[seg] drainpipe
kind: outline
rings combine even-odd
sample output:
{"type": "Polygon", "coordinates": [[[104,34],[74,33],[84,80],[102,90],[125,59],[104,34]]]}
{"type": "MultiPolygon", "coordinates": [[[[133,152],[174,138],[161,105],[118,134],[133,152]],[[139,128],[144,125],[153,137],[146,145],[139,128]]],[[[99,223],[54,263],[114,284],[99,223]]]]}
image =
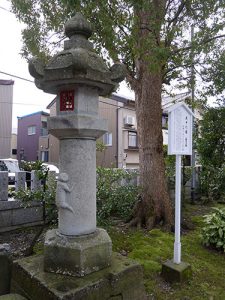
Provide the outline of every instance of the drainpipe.
{"type": "Polygon", "coordinates": [[[119,109],[122,107],[118,107],[116,110],[116,146],[117,144],[116,151],[116,165],[118,169],[119,166],[119,123],[118,125],[119,119],[119,109]]]}

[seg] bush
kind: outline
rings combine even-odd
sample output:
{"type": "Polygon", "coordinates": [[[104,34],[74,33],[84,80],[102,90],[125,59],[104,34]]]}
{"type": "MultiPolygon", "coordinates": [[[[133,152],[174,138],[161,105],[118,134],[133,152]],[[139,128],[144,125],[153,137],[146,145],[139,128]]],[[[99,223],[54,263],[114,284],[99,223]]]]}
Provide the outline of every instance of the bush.
{"type": "Polygon", "coordinates": [[[55,205],[55,201],[56,183],[55,186],[50,188],[49,186],[45,185],[45,191],[44,189],[40,189],[36,191],[33,191],[29,189],[25,190],[20,190],[17,192],[15,192],[15,197],[21,200],[23,207],[25,208],[29,207],[32,203],[34,201],[38,201],[42,204],[44,211],[43,215],[45,224],[56,224],[57,222],[58,217],[56,203],[55,205]]]}
{"type": "Polygon", "coordinates": [[[225,208],[221,209],[217,208],[214,208],[214,212],[211,214],[204,216],[204,221],[206,225],[202,228],[201,236],[203,244],[207,246],[207,247],[210,246],[214,247],[219,250],[223,250],[225,253],[225,208]]]}
{"type": "Polygon", "coordinates": [[[44,166],[43,162],[39,161],[33,162],[28,162],[22,161],[21,166],[25,171],[29,171],[36,170],[38,178],[42,183],[41,189],[32,191],[28,188],[25,190],[22,189],[17,192],[14,192],[13,196],[21,200],[22,204],[25,208],[30,206],[33,201],[38,201],[42,204],[43,208],[43,213],[44,223],[48,224],[49,223],[53,223],[53,224],[57,223],[57,210],[55,202],[56,182],[51,180],[48,185],[47,183],[48,171],[48,167],[44,166]]]}
{"type": "Polygon", "coordinates": [[[197,149],[200,156],[200,164],[202,165],[203,169],[200,175],[200,192],[208,197],[212,200],[222,200],[225,196],[225,184],[224,186],[225,178],[225,145],[224,141],[225,131],[225,107],[219,107],[217,108],[208,108],[203,118],[199,123],[200,127],[200,133],[197,140],[197,149]]]}
{"type": "MultiPolygon", "coordinates": [[[[172,188],[175,184],[175,171],[176,156],[174,155],[168,155],[168,146],[164,144],[163,149],[164,153],[165,171],[166,176],[169,183],[172,188]]],[[[183,185],[184,185],[190,180],[192,173],[192,168],[186,165],[185,162],[185,156],[183,156],[182,158],[183,168],[185,169],[182,169],[182,175],[183,185]]]]}
{"type": "Polygon", "coordinates": [[[131,182],[137,174],[136,172],[130,173],[125,170],[121,169],[114,169],[110,168],[106,169],[107,168],[97,167],[97,196],[96,194],[97,201],[97,215],[98,223],[107,223],[110,217],[117,217],[126,220],[131,216],[131,213],[139,192],[139,188],[131,182]]]}
{"type": "MultiPolygon", "coordinates": [[[[108,168],[97,167],[97,192],[96,196],[97,200],[97,219],[100,224],[108,223],[110,217],[117,217],[126,221],[130,216],[139,191],[139,188],[132,182],[137,175],[136,171],[131,173],[122,169],[116,169],[108,168]]],[[[45,219],[46,223],[57,223],[57,209],[55,203],[56,182],[49,186],[46,184],[47,174],[45,169],[43,169],[38,164],[39,172],[39,178],[44,180],[44,186],[39,191],[32,191],[29,189],[25,190],[21,190],[15,193],[15,197],[21,200],[24,207],[28,207],[34,200],[40,201],[42,203],[45,213],[45,219]]]]}
{"type": "Polygon", "coordinates": [[[225,166],[220,168],[214,168],[209,166],[205,166],[202,170],[200,174],[200,189],[203,194],[207,195],[207,196],[210,201],[214,200],[216,201],[225,202],[225,166]]]}

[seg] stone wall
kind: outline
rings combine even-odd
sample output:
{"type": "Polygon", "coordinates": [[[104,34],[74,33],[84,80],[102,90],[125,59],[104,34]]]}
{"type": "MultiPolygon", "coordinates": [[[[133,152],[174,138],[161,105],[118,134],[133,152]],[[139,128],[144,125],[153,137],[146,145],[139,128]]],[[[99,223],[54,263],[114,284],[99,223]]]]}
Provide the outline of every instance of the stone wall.
{"type": "MultiPolygon", "coordinates": [[[[8,172],[0,172],[0,232],[9,231],[18,228],[22,226],[29,226],[38,225],[43,223],[43,209],[41,203],[37,201],[32,202],[27,208],[24,207],[19,199],[8,198],[8,172]]],[[[17,191],[20,189],[26,189],[27,187],[25,172],[19,172],[15,174],[15,190],[17,191]]],[[[39,181],[35,172],[32,172],[31,177],[31,189],[34,190],[40,189],[41,187],[40,181],[39,181]]]]}
{"type": "Polygon", "coordinates": [[[33,202],[31,206],[27,208],[25,208],[21,205],[21,201],[17,200],[13,200],[15,201],[0,201],[0,232],[3,232],[15,229],[22,226],[29,226],[41,224],[43,223],[43,212],[42,207],[41,207],[39,202],[33,202]]]}

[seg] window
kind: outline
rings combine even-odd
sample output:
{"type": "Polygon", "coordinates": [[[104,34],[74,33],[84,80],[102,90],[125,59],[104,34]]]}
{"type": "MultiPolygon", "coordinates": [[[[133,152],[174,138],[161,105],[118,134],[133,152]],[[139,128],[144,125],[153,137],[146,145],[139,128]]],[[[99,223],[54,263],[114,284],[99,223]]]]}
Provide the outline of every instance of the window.
{"type": "Polygon", "coordinates": [[[131,148],[138,148],[137,133],[138,132],[134,132],[130,131],[128,133],[128,147],[131,148]]]}
{"type": "Polygon", "coordinates": [[[48,121],[42,121],[41,134],[41,136],[47,136],[48,135],[47,122],[48,121]]]}
{"type": "Polygon", "coordinates": [[[103,137],[103,141],[104,145],[108,146],[112,146],[112,133],[108,133],[108,132],[104,134],[103,137]]]}
{"type": "Polygon", "coordinates": [[[48,151],[41,151],[41,161],[48,162],[48,151]]]}
{"type": "Polygon", "coordinates": [[[36,126],[29,126],[28,129],[28,135],[35,135],[36,133],[36,126]]]}
{"type": "Polygon", "coordinates": [[[17,149],[12,149],[12,155],[17,155],[17,149]]]}
{"type": "Polygon", "coordinates": [[[0,160],[0,171],[8,171],[8,169],[5,163],[5,162],[0,160]]]}
{"type": "Polygon", "coordinates": [[[168,116],[166,115],[162,115],[162,128],[164,129],[168,129],[168,116]]]}
{"type": "Polygon", "coordinates": [[[48,135],[48,131],[47,128],[41,128],[41,136],[47,136],[48,135]]]}

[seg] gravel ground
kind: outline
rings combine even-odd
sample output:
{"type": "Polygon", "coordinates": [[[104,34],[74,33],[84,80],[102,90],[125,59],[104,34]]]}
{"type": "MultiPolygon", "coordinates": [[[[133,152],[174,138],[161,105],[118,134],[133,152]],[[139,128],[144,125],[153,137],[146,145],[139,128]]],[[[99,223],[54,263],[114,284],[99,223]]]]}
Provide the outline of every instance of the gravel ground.
{"type": "MultiPolygon", "coordinates": [[[[40,225],[35,227],[29,228],[21,228],[21,229],[8,232],[0,233],[0,245],[3,244],[8,244],[10,248],[10,253],[12,254],[12,258],[15,259],[25,256],[26,251],[29,247],[35,235],[38,231],[40,229],[40,225]]],[[[43,239],[42,235],[38,240],[43,239]]]]}

